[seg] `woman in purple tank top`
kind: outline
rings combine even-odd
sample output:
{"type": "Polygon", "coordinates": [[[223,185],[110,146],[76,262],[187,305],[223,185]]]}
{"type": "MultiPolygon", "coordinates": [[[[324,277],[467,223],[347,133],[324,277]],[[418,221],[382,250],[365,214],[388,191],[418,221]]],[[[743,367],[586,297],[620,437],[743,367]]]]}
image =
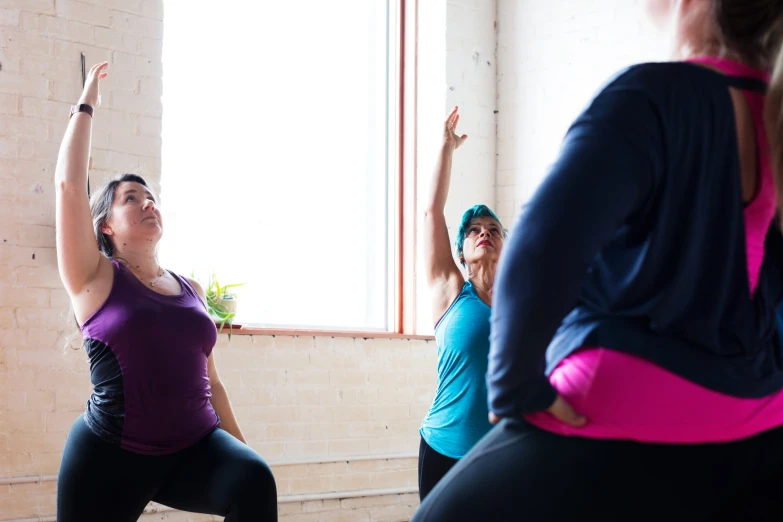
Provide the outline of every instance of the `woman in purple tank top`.
{"type": "Polygon", "coordinates": [[[90,69],[79,104],[74,106],[59,155],[55,177],[58,267],[69,295],[90,361],[93,390],[84,414],[76,420],[67,439],[58,478],[57,515],[58,522],[136,521],[151,500],[180,510],[225,516],[230,522],[277,521],[275,477],[263,459],[246,445],[211,355],[218,333],[206,310],[204,291],[197,282],[161,268],[155,253],[163,231],[161,215],[154,197],[143,177],[128,173],[104,185],[89,203],[85,193],[93,111],[99,104],[99,81],[106,77],[107,61],[90,69]]]}

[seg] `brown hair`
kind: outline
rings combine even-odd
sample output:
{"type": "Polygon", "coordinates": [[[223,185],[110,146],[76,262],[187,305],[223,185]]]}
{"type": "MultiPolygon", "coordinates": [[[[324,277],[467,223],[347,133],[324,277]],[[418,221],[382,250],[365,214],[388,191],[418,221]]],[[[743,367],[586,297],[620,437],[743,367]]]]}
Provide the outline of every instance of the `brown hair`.
{"type": "Polygon", "coordinates": [[[771,70],[772,76],[766,96],[764,115],[767,134],[775,175],[775,183],[779,206],[783,199],[783,53],[781,47],[783,40],[783,0],[712,0],[713,12],[722,43],[754,66],[771,70]]]}
{"type": "Polygon", "coordinates": [[[111,210],[115,197],[115,189],[120,183],[127,182],[135,182],[149,188],[146,180],[137,174],[127,173],[119,176],[103,185],[92,197],[90,203],[90,209],[92,217],[94,231],[100,252],[108,258],[113,258],[115,251],[111,238],[102,232],[101,228],[111,216],[111,210]]]}

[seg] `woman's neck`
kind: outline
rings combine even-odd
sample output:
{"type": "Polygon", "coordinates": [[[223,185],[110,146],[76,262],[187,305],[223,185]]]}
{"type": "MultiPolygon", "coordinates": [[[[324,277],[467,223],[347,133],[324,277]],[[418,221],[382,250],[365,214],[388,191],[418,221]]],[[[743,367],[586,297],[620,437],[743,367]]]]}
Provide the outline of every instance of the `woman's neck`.
{"type": "Polygon", "coordinates": [[[140,249],[130,248],[126,245],[124,248],[115,250],[114,257],[123,262],[132,270],[143,277],[152,278],[159,276],[162,269],[158,262],[155,250],[150,251],[149,247],[140,249]]]}
{"type": "Polygon", "coordinates": [[[468,279],[476,289],[481,297],[489,304],[491,303],[493,285],[497,263],[494,262],[490,263],[477,263],[468,267],[468,279]]]}

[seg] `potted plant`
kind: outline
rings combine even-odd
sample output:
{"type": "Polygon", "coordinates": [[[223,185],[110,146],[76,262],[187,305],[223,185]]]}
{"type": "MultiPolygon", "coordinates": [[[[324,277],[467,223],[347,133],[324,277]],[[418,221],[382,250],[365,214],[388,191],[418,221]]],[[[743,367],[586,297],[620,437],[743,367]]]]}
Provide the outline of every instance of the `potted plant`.
{"type": "Polygon", "coordinates": [[[216,275],[213,271],[209,278],[208,284],[205,289],[208,313],[218,326],[219,333],[222,333],[223,327],[227,324],[229,327],[229,338],[232,332],[234,316],[236,315],[238,302],[237,295],[229,290],[242,286],[246,283],[240,283],[220,285],[216,275]]]}

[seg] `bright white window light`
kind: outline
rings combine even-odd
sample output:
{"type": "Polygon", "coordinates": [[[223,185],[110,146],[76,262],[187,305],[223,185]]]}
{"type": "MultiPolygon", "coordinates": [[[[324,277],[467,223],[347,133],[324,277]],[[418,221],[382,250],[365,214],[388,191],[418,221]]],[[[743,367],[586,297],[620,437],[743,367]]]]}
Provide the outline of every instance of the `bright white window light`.
{"type": "Polygon", "coordinates": [[[247,282],[239,290],[238,323],[281,327],[386,330],[391,326],[392,251],[391,202],[394,115],[395,71],[394,2],[358,0],[274,2],[167,0],[165,4],[162,198],[165,232],[160,253],[163,266],[188,275],[194,271],[203,284],[213,269],[221,283],[247,282]]]}

